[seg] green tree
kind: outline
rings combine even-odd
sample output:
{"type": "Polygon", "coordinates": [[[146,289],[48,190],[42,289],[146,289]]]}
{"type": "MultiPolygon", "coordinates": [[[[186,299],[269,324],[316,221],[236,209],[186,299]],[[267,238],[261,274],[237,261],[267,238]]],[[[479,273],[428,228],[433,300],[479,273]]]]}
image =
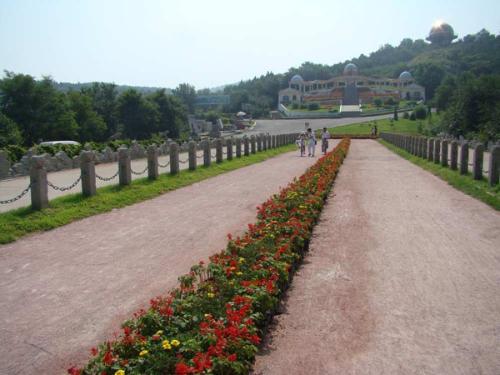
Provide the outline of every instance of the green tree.
{"type": "Polygon", "coordinates": [[[398,119],[398,114],[397,107],[394,107],[394,112],[393,117],[394,121],[398,121],[399,117],[398,119]]]}
{"type": "Polygon", "coordinates": [[[433,98],[435,91],[442,81],[445,75],[445,72],[441,66],[435,63],[423,63],[415,66],[414,73],[416,79],[418,83],[425,87],[426,95],[426,99],[429,100],[433,98]]]}
{"type": "Polygon", "coordinates": [[[155,105],[159,114],[158,127],[158,131],[162,132],[166,131],[169,137],[174,139],[179,138],[182,132],[187,130],[187,117],[186,108],[180,100],[176,97],[167,95],[163,88],[148,96],[147,99],[155,105]]]}
{"type": "Polygon", "coordinates": [[[76,121],[79,126],[78,134],[80,142],[95,141],[101,141],[105,140],[107,131],[106,124],[102,117],[93,109],[92,102],[92,97],[81,92],[69,92],[68,96],[70,103],[70,109],[74,112],[76,121]]]}
{"type": "Polygon", "coordinates": [[[92,98],[92,103],[93,109],[104,119],[106,126],[106,136],[109,137],[117,132],[118,122],[118,113],[117,108],[118,104],[117,100],[118,96],[116,85],[111,83],[102,83],[94,82],[90,88],[82,88],[81,91],[92,98]]]}
{"type": "Polygon", "coordinates": [[[196,91],[195,87],[187,83],[180,83],[173,91],[173,95],[177,97],[185,104],[188,109],[190,113],[194,113],[194,108],[196,100],[196,91]]]}
{"type": "Polygon", "coordinates": [[[120,124],[123,128],[124,135],[127,137],[137,139],[146,139],[151,137],[151,135],[159,130],[159,125],[160,115],[158,107],[155,103],[145,99],[140,93],[133,89],[129,89],[122,94],[118,100],[118,111],[120,124]]]}
{"type": "Polygon", "coordinates": [[[382,99],[378,98],[375,98],[373,102],[376,107],[379,108],[381,107],[383,103],[382,99]]]}
{"type": "Polygon", "coordinates": [[[0,112],[0,149],[9,145],[18,145],[22,143],[22,137],[18,127],[16,123],[7,117],[7,116],[0,112]]]}

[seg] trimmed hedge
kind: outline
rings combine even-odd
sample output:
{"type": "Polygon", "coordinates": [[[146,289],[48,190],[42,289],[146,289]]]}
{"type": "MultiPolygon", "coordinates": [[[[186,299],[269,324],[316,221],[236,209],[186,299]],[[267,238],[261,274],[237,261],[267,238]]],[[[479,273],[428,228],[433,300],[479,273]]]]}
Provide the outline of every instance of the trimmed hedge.
{"type": "Polygon", "coordinates": [[[140,374],[247,374],[250,370],[266,327],[277,310],[280,298],[288,286],[294,271],[304,256],[313,230],[340,166],[348,151],[350,140],[344,138],[333,151],[321,158],[301,176],[264,203],[258,208],[257,223],[248,225],[248,231],[242,236],[234,239],[228,233],[228,244],[225,250],[211,257],[208,265],[202,262],[192,267],[191,272],[179,278],[180,286],[166,295],[151,300],[149,309],[137,312],[132,319],[124,322],[122,335],[114,341],[104,343],[91,350],[93,356],[83,369],[73,367],[67,371],[72,375],[95,374],[121,375],[140,374]]]}

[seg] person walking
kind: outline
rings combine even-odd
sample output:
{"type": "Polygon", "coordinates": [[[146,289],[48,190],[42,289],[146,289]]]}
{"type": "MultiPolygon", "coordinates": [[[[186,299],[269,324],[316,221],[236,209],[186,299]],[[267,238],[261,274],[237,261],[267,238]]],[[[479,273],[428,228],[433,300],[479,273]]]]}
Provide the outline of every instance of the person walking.
{"type": "Polygon", "coordinates": [[[302,158],[305,154],[305,145],[306,141],[305,136],[306,132],[302,132],[299,136],[296,141],[296,143],[300,151],[300,155],[302,158]]]}
{"type": "Polygon", "coordinates": [[[313,133],[311,128],[308,128],[306,138],[307,138],[308,154],[309,157],[314,157],[315,155],[315,151],[316,141],[314,133],[313,133]]]}
{"type": "Polygon", "coordinates": [[[323,154],[326,154],[327,151],[329,146],[329,140],[331,136],[326,127],[324,127],[321,135],[322,145],[322,150],[323,154]]]}

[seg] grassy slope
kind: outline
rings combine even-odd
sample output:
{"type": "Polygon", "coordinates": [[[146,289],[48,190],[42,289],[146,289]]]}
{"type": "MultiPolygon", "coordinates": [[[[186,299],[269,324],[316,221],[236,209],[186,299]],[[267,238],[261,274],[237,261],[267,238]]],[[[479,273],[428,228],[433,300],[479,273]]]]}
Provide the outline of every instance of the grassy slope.
{"type": "Polygon", "coordinates": [[[29,233],[48,230],[67,224],[73,221],[126,206],[158,196],[166,192],[183,187],[214,176],[262,161],[285,152],[295,150],[296,145],[289,145],[279,148],[266,151],[246,157],[238,158],[218,164],[213,163],[209,168],[201,167],[194,171],[185,170],[174,176],[163,174],[158,180],[150,181],[146,178],[134,180],[132,185],[126,187],[110,186],[99,188],[96,196],[85,198],[80,194],[74,194],[54,199],[50,203],[50,208],[40,211],[33,211],[29,208],[22,208],[0,214],[0,243],[9,243],[29,233]]]}
{"type": "Polygon", "coordinates": [[[457,189],[471,196],[480,200],[497,210],[500,210],[500,184],[495,187],[490,187],[486,180],[476,180],[472,179],[471,175],[460,175],[458,171],[451,170],[447,167],[443,167],[439,164],[434,163],[413,155],[380,139],[379,142],[395,153],[430,172],[444,180],[457,189]]]}
{"type": "Polygon", "coordinates": [[[331,134],[367,135],[369,135],[373,124],[376,123],[378,128],[378,132],[404,133],[407,134],[419,134],[418,129],[419,121],[421,121],[423,127],[425,127],[427,120],[410,121],[410,120],[400,118],[398,121],[394,121],[392,127],[391,124],[390,119],[384,119],[353,124],[331,128],[329,130],[331,134]]]}

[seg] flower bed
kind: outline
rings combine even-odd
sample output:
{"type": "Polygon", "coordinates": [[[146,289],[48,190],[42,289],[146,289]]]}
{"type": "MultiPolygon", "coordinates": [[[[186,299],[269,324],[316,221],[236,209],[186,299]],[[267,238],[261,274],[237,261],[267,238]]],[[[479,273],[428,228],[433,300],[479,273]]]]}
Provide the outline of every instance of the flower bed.
{"type": "Polygon", "coordinates": [[[137,311],[133,318],[123,323],[123,333],[119,338],[92,349],[92,358],[83,369],[72,368],[67,371],[72,375],[95,374],[121,375],[138,374],[246,374],[250,369],[265,329],[277,308],[281,296],[286,289],[295,270],[307,249],[310,236],[341,164],[349,148],[350,140],[344,138],[333,151],[321,158],[301,176],[264,203],[258,209],[257,222],[249,225],[245,235],[234,239],[229,235],[227,249],[211,257],[207,265],[202,262],[192,267],[191,272],[180,278],[180,286],[167,295],[151,299],[149,309],[137,311]]]}

